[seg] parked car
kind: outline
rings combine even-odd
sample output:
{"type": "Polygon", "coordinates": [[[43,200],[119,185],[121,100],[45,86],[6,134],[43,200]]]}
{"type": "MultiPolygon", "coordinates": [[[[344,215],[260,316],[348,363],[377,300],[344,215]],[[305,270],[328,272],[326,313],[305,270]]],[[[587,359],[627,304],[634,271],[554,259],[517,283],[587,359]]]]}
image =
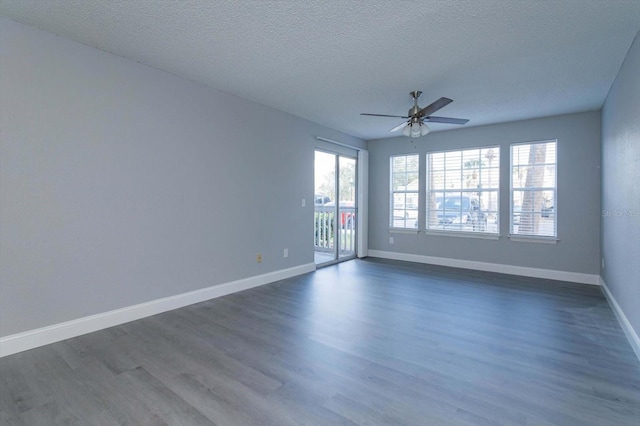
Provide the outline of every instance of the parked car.
{"type": "Polygon", "coordinates": [[[314,205],[317,206],[322,206],[331,201],[330,197],[326,196],[327,195],[315,194],[315,200],[314,205]]]}
{"type": "Polygon", "coordinates": [[[442,225],[471,225],[474,230],[485,230],[487,223],[487,216],[482,207],[480,198],[463,195],[450,195],[443,197],[436,197],[436,206],[438,223],[442,225]]]}

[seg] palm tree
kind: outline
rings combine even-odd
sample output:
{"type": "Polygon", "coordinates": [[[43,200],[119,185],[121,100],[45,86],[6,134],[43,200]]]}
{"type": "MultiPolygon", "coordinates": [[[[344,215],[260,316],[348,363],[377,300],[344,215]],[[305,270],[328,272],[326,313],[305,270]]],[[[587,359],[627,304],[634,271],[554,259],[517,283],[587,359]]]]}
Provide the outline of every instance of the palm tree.
{"type": "Polygon", "coordinates": [[[544,202],[543,194],[539,191],[529,190],[531,188],[542,187],[544,182],[544,167],[538,166],[545,163],[546,159],[546,144],[542,143],[530,145],[529,158],[523,195],[520,223],[520,232],[534,235],[538,233],[540,221],[540,215],[533,212],[540,212],[544,202]]]}

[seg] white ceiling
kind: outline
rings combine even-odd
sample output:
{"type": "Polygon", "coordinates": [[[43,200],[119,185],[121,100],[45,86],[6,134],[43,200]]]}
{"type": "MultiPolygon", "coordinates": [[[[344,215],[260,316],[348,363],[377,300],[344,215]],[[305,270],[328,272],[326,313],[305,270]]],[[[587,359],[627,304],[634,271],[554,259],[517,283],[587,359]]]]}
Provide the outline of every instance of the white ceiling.
{"type": "MultiPolygon", "coordinates": [[[[205,84],[365,139],[395,136],[387,131],[402,121],[394,118],[361,117],[360,112],[404,115],[411,105],[409,90],[422,90],[421,107],[444,95],[455,101],[434,115],[469,118],[468,126],[599,109],[640,26],[640,0],[430,0],[426,1],[378,0],[359,1],[313,0],[211,1],[117,0],[1,0],[0,15],[205,84]]],[[[446,130],[457,126],[432,123],[432,130],[446,130]]]]}

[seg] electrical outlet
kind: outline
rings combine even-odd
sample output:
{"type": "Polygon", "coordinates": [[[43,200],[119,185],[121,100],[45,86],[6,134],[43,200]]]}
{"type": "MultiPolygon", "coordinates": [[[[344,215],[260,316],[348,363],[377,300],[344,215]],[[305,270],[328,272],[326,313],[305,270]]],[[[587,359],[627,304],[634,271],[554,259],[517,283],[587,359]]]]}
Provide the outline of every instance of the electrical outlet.
{"type": "Polygon", "coordinates": [[[389,237],[389,242],[390,244],[394,244],[394,237],[389,237]]]}
{"type": "Polygon", "coordinates": [[[303,198],[301,202],[301,206],[304,207],[306,207],[306,199],[303,198]]]}
{"type": "Polygon", "coordinates": [[[257,254],[257,255],[256,259],[257,263],[261,263],[262,261],[262,254],[257,254]]]}
{"type": "Polygon", "coordinates": [[[603,271],[605,268],[605,259],[603,256],[601,261],[602,267],[603,271]]]}
{"type": "Polygon", "coordinates": [[[288,248],[285,248],[283,252],[283,256],[284,258],[288,258],[289,253],[288,248]]]}

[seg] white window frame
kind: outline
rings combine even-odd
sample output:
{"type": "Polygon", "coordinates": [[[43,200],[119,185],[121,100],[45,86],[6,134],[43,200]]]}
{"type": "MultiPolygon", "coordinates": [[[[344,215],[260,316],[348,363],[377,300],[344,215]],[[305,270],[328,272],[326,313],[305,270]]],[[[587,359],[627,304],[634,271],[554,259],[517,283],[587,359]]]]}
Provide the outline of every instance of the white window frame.
{"type": "MultiPolygon", "coordinates": [[[[389,228],[393,230],[401,230],[418,231],[418,215],[420,203],[419,191],[420,189],[420,154],[397,154],[390,156],[389,165],[389,185],[390,190],[389,207],[389,228]],[[394,190],[394,166],[393,168],[394,159],[402,157],[406,158],[413,157],[417,158],[417,169],[411,173],[415,172],[417,176],[417,184],[415,189],[394,190]],[[393,201],[397,198],[404,198],[403,208],[398,208],[399,206],[393,201]],[[407,206],[408,195],[415,199],[415,206],[407,206]],[[395,218],[394,213],[403,212],[402,218],[395,218]],[[404,226],[399,226],[400,222],[404,222],[404,226]],[[409,226],[412,222],[415,226],[409,226]]],[[[410,173],[406,168],[402,173],[406,174],[410,173]]]]}
{"type": "MultiPolygon", "coordinates": [[[[426,234],[432,234],[454,236],[464,236],[478,238],[498,239],[500,234],[500,218],[499,214],[500,198],[500,145],[491,145],[451,150],[447,150],[428,152],[425,157],[427,165],[426,178],[425,217],[424,222],[426,234]],[[496,181],[491,183],[496,185],[489,188],[476,187],[472,190],[468,188],[434,189],[431,181],[433,174],[429,167],[432,163],[430,157],[437,154],[447,155],[459,153],[461,162],[459,169],[461,174],[460,182],[463,178],[464,168],[464,153],[471,151],[481,151],[484,150],[495,150],[495,163],[483,168],[488,169],[497,169],[496,181]],[[495,203],[490,211],[483,210],[481,203],[479,207],[478,213],[482,212],[483,219],[479,223],[474,221],[471,226],[461,223],[454,223],[448,224],[440,222],[435,226],[429,223],[431,215],[431,193],[440,194],[455,194],[462,198],[464,193],[476,193],[479,203],[483,198],[482,193],[495,194],[495,203]]],[[[481,161],[478,166],[479,176],[482,176],[483,163],[481,161]]],[[[461,206],[460,222],[462,222],[463,210],[461,206]]],[[[446,165],[443,176],[446,176],[446,165]]],[[[445,209],[441,214],[445,216],[445,209]]],[[[480,178],[479,185],[483,184],[480,178]]]]}
{"type": "MultiPolygon", "coordinates": [[[[555,243],[558,239],[557,177],[558,165],[558,146],[557,139],[515,143],[510,145],[510,162],[509,166],[510,182],[510,198],[509,221],[509,238],[514,241],[550,242],[555,243]],[[526,145],[548,144],[549,143],[554,144],[555,154],[555,162],[551,163],[545,162],[536,166],[554,167],[553,177],[554,177],[552,186],[545,185],[527,188],[520,187],[514,188],[514,168],[522,165],[514,165],[514,147],[526,145]],[[553,219],[553,231],[552,235],[537,234],[531,233],[520,233],[518,228],[518,233],[514,233],[514,227],[520,224],[519,220],[516,221],[515,202],[515,192],[524,192],[528,191],[547,191],[553,193],[552,199],[553,203],[551,212],[553,219]]],[[[532,211],[529,213],[542,215],[542,210],[538,211],[532,211]]],[[[518,216],[524,212],[520,211],[518,216]]]]}

